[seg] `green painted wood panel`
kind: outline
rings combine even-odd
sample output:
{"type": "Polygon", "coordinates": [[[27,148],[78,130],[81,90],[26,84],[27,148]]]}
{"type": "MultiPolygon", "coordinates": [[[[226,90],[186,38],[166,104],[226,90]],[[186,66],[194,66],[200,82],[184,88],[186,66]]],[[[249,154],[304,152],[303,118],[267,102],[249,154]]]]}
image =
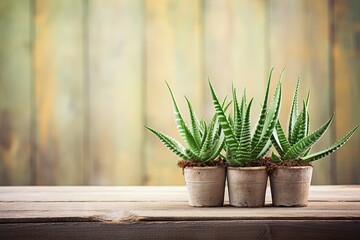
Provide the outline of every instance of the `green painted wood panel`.
{"type": "MultiPolygon", "coordinates": [[[[334,64],[334,80],[333,84],[334,90],[335,103],[334,110],[336,114],[335,123],[336,139],[340,138],[344,135],[354,126],[360,123],[360,110],[359,106],[360,98],[360,82],[359,78],[360,74],[360,14],[360,2],[355,0],[343,1],[345,0],[336,0],[333,5],[334,17],[334,44],[333,48],[334,64]]],[[[359,159],[360,153],[360,135],[359,130],[346,145],[336,153],[337,181],[338,184],[360,183],[360,163],[359,159]]]]}
{"type": "MultiPolygon", "coordinates": [[[[267,33],[266,29],[267,25],[267,3],[261,0],[231,1],[220,1],[212,0],[210,1],[205,1],[203,10],[204,20],[204,51],[205,73],[213,82],[219,96],[224,97],[230,93],[232,84],[237,88],[239,96],[246,89],[248,96],[254,96],[254,107],[251,114],[252,126],[255,126],[260,110],[260,104],[262,100],[268,75],[270,69],[267,65],[268,54],[267,47],[267,33]]],[[[207,115],[210,116],[214,111],[208,86],[206,83],[204,86],[204,93],[205,97],[204,102],[207,115]]]]}
{"type": "MultiPolygon", "coordinates": [[[[292,98],[298,77],[301,77],[301,82],[299,99],[300,103],[305,99],[309,89],[311,89],[311,95],[309,108],[310,118],[310,133],[321,126],[331,115],[330,97],[329,66],[329,41],[328,10],[327,1],[288,1],[272,0],[269,7],[270,13],[268,31],[269,29],[270,56],[269,61],[271,66],[275,66],[277,69],[276,73],[280,74],[281,68],[286,67],[283,80],[283,102],[280,116],[280,120],[286,129],[292,98]]],[[[331,178],[330,173],[330,158],[327,157],[314,163],[313,184],[325,183],[329,183],[331,178]]],[[[330,129],[313,148],[311,152],[321,150],[330,145],[330,129]]],[[[298,106],[301,110],[302,103],[298,106]]]]}
{"type": "Polygon", "coordinates": [[[32,147],[30,130],[31,122],[31,50],[31,27],[30,25],[31,11],[30,1],[17,1],[5,0],[0,2],[0,185],[27,185],[31,183],[31,167],[30,156],[32,147]]]}
{"type": "MultiPolygon", "coordinates": [[[[360,6],[357,0],[296,0],[290,1],[270,0],[186,1],[168,0],[108,0],[104,1],[86,0],[81,1],[31,0],[18,1],[2,0],[0,4],[0,185],[35,184],[155,185],[183,185],[183,177],[176,165],[177,158],[142,126],[146,124],[181,140],[175,125],[170,97],[165,84],[165,79],[172,86],[180,107],[186,120],[188,115],[183,94],[190,98],[198,114],[208,119],[214,113],[207,82],[209,76],[221,97],[229,93],[233,82],[240,93],[246,85],[247,93],[255,98],[251,123],[256,121],[269,70],[274,66],[276,79],[283,67],[287,67],[283,78],[284,94],[281,119],[285,126],[292,96],[298,75],[302,78],[301,98],[305,97],[307,90],[312,89],[310,107],[312,121],[311,130],[316,130],[334,111],[336,117],[332,128],[312,150],[323,149],[345,133],[360,120],[359,97],[359,14],[360,6]]],[[[358,161],[360,137],[358,132],[338,153],[316,162],[313,180],[313,184],[346,183],[360,183],[360,161],[358,161]]]]}
{"type": "Polygon", "coordinates": [[[122,1],[109,0],[107,1],[89,1],[89,87],[89,123],[90,145],[89,152],[91,167],[91,184],[110,185],[138,185],[142,183],[144,171],[142,164],[142,135],[144,131],[143,124],[142,108],[143,80],[144,71],[143,60],[144,43],[143,34],[143,2],[130,0],[122,1]]]}
{"type": "Polygon", "coordinates": [[[62,1],[52,0],[37,0],[35,4],[35,36],[34,61],[37,135],[37,169],[36,184],[56,185],[83,184],[83,174],[82,170],[83,160],[83,100],[83,92],[84,88],[83,79],[83,29],[82,18],[83,10],[81,1],[66,0],[62,1]]]}
{"type": "MultiPolygon", "coordinates": [[[[146,47],[145,58],[146,66],[145,70],[146,76],[146,100],[144,105],[146,113],[146,124],[167,134],[174,137],[180,141],[180,135],[177,133],[170,96],[165,84],[167,80],[172,87],[180,108],[182,110],[184,117],[188,116],[186,103],[183,97],[185,94],[190,100],[200,117],[203,110],[202,107],[202,87],[207,81],[203,74],[202,58],[201,19],[201,1],[197,0],[188,0],[184,1],[166,0],[157,1],[153,0],[147,0],[145,5],[146,13],[146,47]]],[[[165,185],[184,184],[181,171],[177,166],[178,157],[166,149],[151,133],[146,132],[146,158],[147,180],[146,184],[153,185],[165,185]]]]}

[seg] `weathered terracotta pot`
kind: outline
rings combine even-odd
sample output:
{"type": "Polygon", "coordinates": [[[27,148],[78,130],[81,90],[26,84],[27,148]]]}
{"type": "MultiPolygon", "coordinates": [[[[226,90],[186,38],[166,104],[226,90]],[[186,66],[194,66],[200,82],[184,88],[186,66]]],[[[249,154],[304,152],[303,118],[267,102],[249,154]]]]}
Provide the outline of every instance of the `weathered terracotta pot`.
{"type": "Polygon", "coordinates": [[[226,169],[223,167],[219,167],[216,166],[212,167],[186,167],[184,170],[184,175],[187,188],[189,196],[189,205],[196,207],[211,207],[222,206],[224,201],[224,193],[225,185],[226,169]]]}
{"type": "Polygon", "coordinates": [[[227,167],[227,176],[229,197],[230,205],[240,207],[260,207],[264,206],[265,202],[265,197],[268,175],[265,167],[227,167]]]}
{"type": "Polygon", "coordinates": [[[291,167],[287,167],[274,169],[270,175],[270,184],[271,188],[272,200],[274,206],[302,207],[307,206],[308,202],[308,196],[311,180],[313,168],[312,166],[295,166],[291,167]]]}

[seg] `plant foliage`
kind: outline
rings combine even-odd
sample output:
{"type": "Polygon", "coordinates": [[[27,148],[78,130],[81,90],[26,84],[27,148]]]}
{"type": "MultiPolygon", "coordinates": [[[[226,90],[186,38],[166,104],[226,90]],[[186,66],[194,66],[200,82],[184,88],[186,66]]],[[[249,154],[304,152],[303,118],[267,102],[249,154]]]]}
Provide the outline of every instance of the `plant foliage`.
{"type": "Polygon", "coordinates": [[[271,102],[268,108],[269,91],[272,73],[273,70],[271,70],[269,77],[260,115],[252,135],[250,129],[250,115],[252,103],[252,99],[247,104],[245,91],[242,97],[240,103],[237,98],[236,89],[232,88],[233,115],[228,117],[225,114],[226,110],[220,102],[210,81],[209,84],[215,109],[224,135],[226,155],[226,160],[229,165],[237,166],[241,166],[253,160],[263,157],[268,151],[271,146],[270,138],[278,120],[281,102],[281,91],[280,78],[279,80],[271,102]]]}
{"type": "MultiPolygon", "coordinates": [[[[176,124],[179,133],[183,140],[187,144],[187,148],[182,145],[173,138],[154,129],[147,126],[144,126],[159,138],[159,139],[165,146],[182,159],[201,162],[210,162],[214,160],[219,156],[224,144],[224,138],[221,132],[221,128],[216,113],[213,117],[210,123],[208,124],[203,120],[199,120],[189,100],[185,96],[189,112],[189,118],[190,120],[188,126],[185,122],[181,114],[170,86],[166,83],[170,93],[173,105],[176,124]]],[[[226,100],[223,100],[222,107],[226,110],[230,104],[225,105],[226,100]]]]}
{"type": "Polygon", "coordinates": [[[299,78],[295,90],[289,115],[288,130],[288,138],[287,138],[281,125],[280,121],[277,122],[275,130],[270,138],[279,156],[278,156],[273,153],[272,156],[274,162],[281,162],[285,160],[300,160],[306,162],[311,162],[317,160],[326,156],[337,150],[347,142],[359,127],[359,125],[356,126],[343,137],[331,146],[321,151],[308,155],[311,148],[323,135],[329,127],[333,119],[334,114],[318,129],[309,134],[309,124],[310,122],[308,110],[309,98],[309,92],[306,100],[302,103],[302,109],[300,113],[298,113],[298,93],[300,82],[299,78]]]}

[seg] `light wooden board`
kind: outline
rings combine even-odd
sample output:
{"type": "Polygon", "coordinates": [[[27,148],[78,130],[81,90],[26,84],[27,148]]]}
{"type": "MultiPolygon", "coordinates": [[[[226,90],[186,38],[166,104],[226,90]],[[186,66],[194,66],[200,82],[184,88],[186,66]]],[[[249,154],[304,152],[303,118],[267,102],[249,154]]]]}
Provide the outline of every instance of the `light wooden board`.
{"type": "Polygon", "coordinates": [[[213,208],[196,208],[188,206],[186,201],[178,200],[187,195],[185,187],[0,187],[0,235],[6,239],[60,239],[75,238],[97,239],[101,238],[106,234],[107,238],[126,239],[185,239],[193,238],[200,239],[236,239],[240,236],[252,239],[356,239],[360,233],[360,186],[311,186],[309,207],[303,208],[276,208],[267,206],[262,208],[237,208],[228,206],[213,208]],[[113,192],[112,201],[107,202],[105,196],[113,192]],[[336,200],[347,195],[349,202],[343,202],[336,200]],[[116,196],[125,196],[126,201],[119,201],[116,196]],[[322,201],[316,201],[316,195],[322,195],[322,201]],[[171,197],[164,202],[164,196],[171,197]],[[154,197],[154,201],[150,201],[149,197],[154,197]],[[77,198],[82,195],[88,198],[77,198]],[[97,201],[92,201],[96,195],[97,201]]]}
{"type": "Polygon", "coordinates": [[[52,0],[37,0],[35,4],[35,38],[34,55],[35,93],[36,105],[37,155],[36,184],[45,185],[83,184],[82,164],[83,150],[83,92],[84,88],[83,79],[83,55],[82,2],[67,0],[62,1],[52,0]]]}
{"type": "MultiPolygon", "coordinates": [[[[257,120],[264,94],[265,86],[270,68],[267,64],[268,53],[267,49],[266,10],[267,5],[266,1],[255,0],[237,1],[212,1],[205,1],[203,10],[204,48],[205,76],[210,78],[219,97],[224,98],[227,94],[231,99],[231,93],[232,83],[237,89],[238,95],[241,96],[246,87],[248,100],[254,96],[254,102],[251,114],[252,127],[257,120]]],[[[205,81],[203,85],[204,93],[204,105],[207,116],[212,116],[214,110],[208,85],[205,81]]]]}
{"type": "MultiPolygon", "coordinates": [[[[360,8],[360,2],[355,0],[350,1],[334,1],[334,45],[332,50],[334,59],[334,86],[335,103],[334,110],[336,114],[335,122],[336,138],[339,139],[348,132],[351,128],[360,123],[360,113],[358,104],[360,101],[360,80],[359,82],[360,71],[359,67],[360,63],[360,46],[359,42],[360,30],[360,18],[359,14],[360,8]]],[[[351,182],[360,182],[360,173],[359,175],[360,163],[359,159],[360,151],[360,134],[359,130],[346,145],[336,153],[337,177],[338,184],[345,184],[351,182]]]]}
{"type": "MultiPolygon", "coordinates": [[[[187,196],[186,187],[182,186],[162,187],[142,187],[137,187],[55,187],[2,187],[0,193],[0,201],[3,202],[30,202],[34,201],[41,202],[50,202],[55,201],[64,202],[69,201],[73,202],[80,201],[93,201],[97,202],[118,201],[144,202],[155,201],[162,201],[167,202],[172,201],[179,202],[183,202],[187,201],[187,196]]],[[[360,188],[357,186],[311,186],[309,197],[310,201],[326,202],[327,201],[342,201],[355,202],[360,201],[360,188]]],[[[266,195],[267,202],[271,202],[270,194],[270,190],[268,187],[266,195]]],[[[227,189],[225,192],[225,199],[227,199],[227,189]]]]}
{"type": "MultiPolygon", "coordinates": [[[[310,116],[310,132],[314,131],[323,125],[331,115],[330,96],[329,69],[328,60],[330,56],[329,48],[328,3],[326,0],[316,1],[301,1],[303,0],[290,1],[272,0],[269,5],[270,14],[269,19],[270,65],[276,67],[275,73],[279,74],[282,68],[286,67],[282,81],[283,91],[283,99],[280,120],[286,133],[288,128],[288,117],[295,88],[298,77],[300,77],[301,81],[299,97],[299,113],[302,107],[302,102],[306,97],[308,90],[311,90],[309,110],[310,116]]],[[[327,157],[314,163],[314,172],[313,183],[320,184],[329,183],[331,178],[330,171],[330,158],[327,157]]],[[[321,139],[313,148],[310,153],[324,149],[330,145],[331,129],[321,139]]]]}
{"type": "MultiPolygon", "coordinates": [[[[182,142],[179,133],[177,132],[170,95],[164,82],[167,80],[172,87],[180,109],[184,118],[188,120],[188,114],[186,102],[183,96],[186,95],[190,100],[199,117],[202,118],[202,86],[206,81],[202,73],[201,18],[201,1],[197,0],[176,1],[172,0],[150,0],[145,1],[146,43],[146,64],[145,68],[146,76],[145,110],[146,114],[146,125],[172,136],[182,142]]],[[[146,132],[145,160],[146,162],[146,184],[151,185],[166,185],[183,184],[183,180],[181,171],[176,165],[179,158],[163,146],[161,142],[153,135],[149,132],[146,132]]]]}
{"type": "Polygon", "coordinates": [[[115,224],[84,222],[70,223],[63,222],[48,224],[39,223],[19,224],[4,224],[0,225],[0,235],[8,239],[69,239],[73,238],[80,239],[101,239],[105,238],[122,239],[205,239],[239,239],[239,237],[246,239],[305,239],[312,239],[316,240],[329,239],[357,239],[360,233],[359,228],[360,221],[290,221],[254,221],[245,220],[241,221],[199,221],[191,222],[187,221],[167,222],[142,222],[122,224],[115,224]]]}
{"type": "Polygon", "coordinates": [[[119,184],[130,185],[142,184],[144,172],[142,164],[142,142],[143,124],[142,120],[143,76],[143,61],[142,56],[144,50],[143,43],[143,1],[110,1],[89,1],[89,40],[89,100],[89,160],[91,167],[91,179],[90,184],[101,185],[119,184]]]}
{"type": "Polygon", "coordinates": [[[30,23],[31,13],[30,1],[16,1],[6,0],[0,2],[0,185],[26,185],[31,184],[31,166],[30,157],[32,148],[30,131],[31,123],[31,106],[32,102],[31,89],[31,77],[32,73],[31,68],[31,27],[30,23]]]}

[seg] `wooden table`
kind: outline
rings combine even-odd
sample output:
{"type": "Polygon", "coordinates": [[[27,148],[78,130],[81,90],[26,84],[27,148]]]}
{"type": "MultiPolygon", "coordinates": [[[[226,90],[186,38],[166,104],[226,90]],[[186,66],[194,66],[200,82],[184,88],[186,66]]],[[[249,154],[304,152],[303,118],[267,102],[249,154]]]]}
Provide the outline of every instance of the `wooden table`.
{"type": "Polygon", "coordinates": [[[267,206],[262,208],[237,208],[229,206],[226,198],[226,206],[218,208],[197,208],[189,207],[187,203],[187,195],[185,187],[0,187],[0,239],[175,239],[348,239],[360,239],[360,186],[311,186],[309,207],[303,208],[272,208],[269,188],[267,194],[267,206]]]}

